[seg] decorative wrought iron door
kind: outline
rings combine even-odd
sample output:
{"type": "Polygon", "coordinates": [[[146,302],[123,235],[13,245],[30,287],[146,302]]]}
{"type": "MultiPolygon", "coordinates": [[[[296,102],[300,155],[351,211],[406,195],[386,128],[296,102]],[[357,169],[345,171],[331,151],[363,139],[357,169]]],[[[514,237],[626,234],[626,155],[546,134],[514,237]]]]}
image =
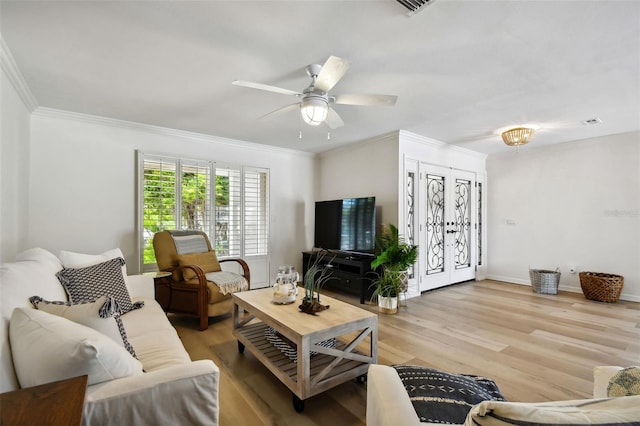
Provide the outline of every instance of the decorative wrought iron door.
{"type": "Polygon", "coordinates": [[[423,269],[420,290],[423,291],[454,283],[473,279],[475,275],[475,262],[477,238],[476,230],[476,198],[474,174],[425,164],[421,165],[424,200],[423,206],[422,247],[421,253],[423,269]]]}

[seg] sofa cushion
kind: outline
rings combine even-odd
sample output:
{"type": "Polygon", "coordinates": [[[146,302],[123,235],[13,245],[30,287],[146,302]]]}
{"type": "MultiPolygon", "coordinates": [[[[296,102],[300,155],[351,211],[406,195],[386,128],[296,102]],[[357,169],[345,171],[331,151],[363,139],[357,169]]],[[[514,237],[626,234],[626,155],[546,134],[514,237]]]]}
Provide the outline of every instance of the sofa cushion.
{"type": "MultiPolygon", "coordinates": [[[[86,254],[67,251],[60,251],[58,256],[64,268],[81,268],[90,266],[107,261],[108,260],[120,257],[124,258],[122,251],[118,248],[114,248],[99,254],[86,254]]],[[[123,276],[127,276],[126,262],[122,267],[123,276]]]]}
{"type": "Polygon", "coordinates": [[[142,374],[142,364],[128,353],[125,348],[106,336],[90,328],[61,317],[31,308],[16,308],[12,315],[9,328],[9,335],[15,370],[21,387],[34,386],[86,374],[90,385],[122,377],[142,374]]]}
{"type": "Polygon", "coordinates": [[[41,248],[33,248],[18,254],[14,262],[3,263],[0,267],[0,301],[2,316],[2,326],[0,330],[0,337],[3,343],[0,354],[0,391],[4,392],[18,389],[19,385],[14,371],[9,344],[5,344],[8,340],[9,321],[15,307],[26,307],[30,308],[29,297],[37,294],[44,298],[52,300],[66,300],[67,296],[55,274],[63,268],[58,258],[53,254],[41,248]]]}
{"type": "Polygon", "coordinates": [[[522,426],[557,425],[584,425],[588,424],[601,425],[640,425],[640,396],[628,396],[620,398],[546,402],[542,403],[519,403],[492,401],[485,401],[473,407],[465,421],[465,426],[511,426],[515,424],[522,426]]]}
{"type": "Polygon", "coordinates": [[[469,375],[453,374],[426,367],[410,365],[393,365],[407,392],[415,410],[421,422],[449,424],[460,424],[464,422],[470,409],[476,404],[485,400],[492,400],[505,401],[495,381],[484,377],[469,375]]]}
{"type": "MultiPolygon", "coordinates": [[[[178,255],[178,262],[180,266],[191,265],[195,265],[201,268],[205,274],[211,272],[217,272],[222,270],[216,256],[215,251],[208,251],[210,252],[198,253],[182,254],[178,255]]],[[[182,271],[185,280],[190,280],[196,277],[196,275],[194,271],[190,269],[185,269],[182,271]]]]}
{"type": "Polygon", "coordinates": [[[35,296],[29,299],[35,308],[42,311],[65,318],[93,329],[111,338],[117,343],[122,345],[132,356],[136,357],[135,351],[127,339],[127,335],[123,324],[120,318],[119,312],[109,312],[108,306],[113,306],[113,298],[110,296],[102,296],[94,302],[89,302],[77,304],[71,304],[70,302],[52,301],[47,301],[37,296],[35,296]]]}
{"type": "Polygon", "coordinates": [[[64,289],[54,275],[62,269],[61,262],[51,253],[41,248],[34,248],[21,253],[16,258],[15,262],[1,264],[0,272],[0,288],[3,319],[8,321],[15,307],[30,307],[29,297],[37,294],[44,298],[55,300],[68,300],[64,289]]]}
{"type": "Polygon", "coordinates": [[[185,349],[175,329],[169,321],[165,313],[157,302],[151,299],[146,299],[143,308],[131,311],[121,316],[124,325],[127,331],[128,339],[135,349],[139,360],[141,361],[146,372],[157,370],[179,364],[187,364],[192,361],[185,349]]]}
{"type": "Polygon", "coordinates": [[[70,302],[77,303],[92,302],[101,296],[113,296],[120,308],[123,314],[137,307],[133,305],[125,283],[122,268],[124,262],[124,258],[115,258],[110,260],[90,266],[81,268],[65,268],[56,275],[67,292],[70,302]]]}
{"type": "Polygon", "coordinates": [[[610,380],[607,389],[607,397],[618,397],[636,395],[640,395],[640,367],[631,367],[625,368],[615,374],[610,380]]]}

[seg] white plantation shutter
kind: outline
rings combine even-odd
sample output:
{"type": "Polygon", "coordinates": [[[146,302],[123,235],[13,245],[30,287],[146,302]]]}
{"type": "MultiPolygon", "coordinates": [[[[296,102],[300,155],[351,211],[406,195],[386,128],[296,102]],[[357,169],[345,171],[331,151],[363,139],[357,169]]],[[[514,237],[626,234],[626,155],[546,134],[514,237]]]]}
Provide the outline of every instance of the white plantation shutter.
{"type": "Polygon", "coordinates": [[[181,160],[181,167],[180,183],[181,189],[181,205],[180,229],[198,230],[206,232],[208,235],[211,227],[211,168],[209,162],[200,162],[181,160]]]}
{"type": "Polygon", "coordinates": [[[242,203],[241,172],[240,168],[227,167],[216,165],[215,171],[216,181],[215,235],[215,247],[218,255],[222,257],[227,256],[237,257],[242,255],[242,232],[241,211],[242,203]]]}
{"type": "Polygon", "coordinates": [[[177,192],[176,180],[177,160],[168,158],[148,156],[143,159],[142,176],[142,225],[141,234],[143,263],[155,263],[155,255],[153,249],[152,240],[155,233],[164,229],[174,229],[176,225],[178,214],[175,201],[177,192]]]}
{"type": "Polygon", "coordinates": [[[205,231],[220,258],[268,255],[269,181],[269,170],[237,166],[222,165],[207,161],[184,159],[139,153],[139,231],[141,247],[140,253],[143,270],[152,270],[156,267],[152,241],[154,234],[165,229],[195,229],[205,231]]]}
{"type": "Polygon", "coordinates": [[[243,213],[244,221],[244,252],[246,256],[259,255],[263,255],[267,254],[268,232],[268,175],[266,171],[257,169],[245,169],[244,174],[244,209],[243,213]]]}

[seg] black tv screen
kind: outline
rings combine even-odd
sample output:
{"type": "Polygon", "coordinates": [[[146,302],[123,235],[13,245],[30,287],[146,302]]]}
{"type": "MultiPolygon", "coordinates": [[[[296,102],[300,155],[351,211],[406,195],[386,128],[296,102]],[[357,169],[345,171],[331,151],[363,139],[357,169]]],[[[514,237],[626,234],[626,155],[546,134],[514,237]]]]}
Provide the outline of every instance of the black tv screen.
{"type": "Polygon", "coordinates": [[[315,231],[314,246],[322,249],[371,254],[375,248],[375,230],[376,226],[375,215],[375,197],[363,197],[359,198],[349,198],[340,200],[320,201],[315,203],[315,231]]]}

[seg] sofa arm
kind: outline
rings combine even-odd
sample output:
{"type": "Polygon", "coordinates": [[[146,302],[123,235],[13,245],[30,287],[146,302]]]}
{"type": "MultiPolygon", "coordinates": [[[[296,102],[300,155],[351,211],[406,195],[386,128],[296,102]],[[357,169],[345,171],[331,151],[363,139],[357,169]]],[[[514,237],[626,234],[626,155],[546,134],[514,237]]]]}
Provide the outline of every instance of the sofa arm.
{"type": "Polygon", "coordinates": [[[125,282],[130,295],[133,298],[142,298],[155,299],[155,292],[154,281],[151,276],[143,275],[129,275],[125,277],[125,282]]]}
{"type": "Polygon", "coordinates": [[[83,421],[83,425],[144,425],[181,424],[218,425],[219,417],[219,368],[210,360],[200,360],[187,364],[177,365],[143,374],[105,382],[88,387],[85,401],[83,421]]]}
{"type": "Polygon", "coordinates": [[[377,364],[373,364],[369,366],[367,378],[367,389],[366,422],[367,426],[390,426],[419,425],[421,424],[402,382],[395,369],[391,367],[377,364]]]}

